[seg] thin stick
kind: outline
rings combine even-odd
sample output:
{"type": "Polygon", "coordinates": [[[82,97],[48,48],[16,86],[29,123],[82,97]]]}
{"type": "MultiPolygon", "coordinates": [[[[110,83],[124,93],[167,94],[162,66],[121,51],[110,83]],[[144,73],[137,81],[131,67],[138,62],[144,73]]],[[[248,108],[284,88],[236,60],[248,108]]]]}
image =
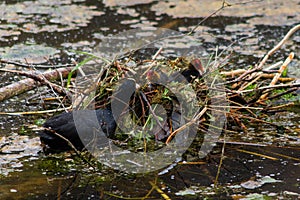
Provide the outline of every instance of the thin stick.
{"type": "Polygon", "coordinates": [[[236,150],[244,153],[248,153],[249,154],[258,156],[272,160],[280,160],[277,158],[269,156],[254,152],[241,149],[236,149],[236,150]]]}
{"type": "Polygon", "coordinates": [[[270,56],[276,51],[281,48],[284,43],[297,31],[300,30],[300,24],[299,24],[295,26],[291,29],[289,31],[281,41],[272,49],[268,52],[260,63],[257,68],[260,69],[261,69],[270,56]]]}
{"type": "Polygon", "coordinates": [[[218,166],[217,174],[214,181],[214,187],[216,188],[218,184],[219,174],[220,176],[221,168],[223,163],[224,157],[225,159],[224,152],[225,154],[226,139],[225,141],[226,136],[224,136],[223,140],[224,140],[223,142],[221,155],[220,158],[220,162],[218,166]]]}
{"type": "Polygon", "coordinates": [[[25,64],[14,61],[7,60],[1,59],[0,58],[0,63],[8,64],[9,65],[13,65],[21,67],[30,68],[39,68],[46,69],[57,68],[61,68],[74,67],[75,65],[73,63],[69,64],[52,65],[41,65],[29,64],[25,64]]]}
{"type": "MultiPolygon", "coordinates": [[[[140,199],[143,200],[148,199],[150,195],[153,191],[155,189],[152,185],[152,187],[143,198],[140,199]]],[[[154,184],[158,183],[157,182],[157,177],[155,177],[155,181],[154,184]]]]}
{"type": "Polygon", "coordinates": [[[64,111],[68,110],[72,108],[72,106],[69,106],[69,107],[57,109],[48,110],[36,111],[19,112],[0,112],[0,115],[10,115],[14,116],[25,115],[40,114],[48,113],[52,113],[60,111],[64,111]]]}
{"type": "MultiPolygon", "coordinates": [[[[222,75],[227,76],[231,76],[231,77],[245,73],[248,70],[244,69],[239,69],[235,70],[222,72],[219,73],[222,75]]],[[[283,63],[283,61],[280,61],[266,68],[265,70],[269,70],[274,69],[282,65],[283,63]]]]}
{"type": "Polygon", "coordinates": [[[273,154],[278,156],[292,160],[294,160],[298,162],[300,161],[300,159],[298,158],[293,157],[278,153],[270,151],[263,150],[265,151],[273,154]]]}
{"type": "Polygon", "coordinates": [[[285,88],[300,87],[300,83],[292,83],[288,84],[275,85],[271,86],[265,86],[253,89],[250,89],[237,92],[239,94],[251,92],[260,90],[273,89],[285,88]]]}
{"type": "Polygon", "coordinates": [[[277,50],[281,48],[284,43],[297,31],[300,30],[300,24],[297,25],[291,29],[289,31],[281,41],[273,48],[267,53],[263,59],[259,64],[258,66],[251,70],[247,71],[237,78],[234,80],[229,82],[237,82],[241,80],[246,76],[258,70],[261,70],[263,66],[271,55],[277,50]]]}
{"type": "Polygon", "coordinates": [[[170,134],[167,139],[165,143],[167,144],[171,141],[172,137],[176,135],[179,131],[181,131],[185,129],[189,126],[193,124],[203,115],[204,115],[208,108],[207,107],[206,105],[196,117],[195,117],[190,121],[182,126],[175,130],[171,133],[170,134]]]}
{"type": "Polygon", "coordinates": [[[78,156],[84,161],[91,167],[95,170],[96,168],[86,157],[82,155],[80,151],[77,150],[75,146],[71,143],[71,141],[66,138],[58,133],[54,130],[50,128],[43,127],[43,129],[48,131],[60,138],[67,142],[67,144],[73,149],[77,156],[78,156]]]}
{"type": "Polygon", "coordinates": [[[282,105],[270,107],[269,106],[266,110],[270,111],[271,109],[271,111],[276,110],[283,109],[283,108],[295,106],[295,104],[296,103],[292,102],[290,103],[289,103],[282,105]]]}
{"type": "Polygon", "coordinates": [[[296,88],[293,88],[286,90],[283,92],[272,96],[268,97],[269,100],[278,98],[286,94],[289,94],[293,92],[298,90],[298,88],[294,87],[296,88]]]}
{"type": "Polygon", "coordinates": [[[150,181],[149,180],[150,185],[161,195],[164,200],[171,200],[171,198],[165,193],[156,185],[152,182],[150,181]]]}
{"type": "MultiPolygon", "coordinates": [[[[162,124],[160,122],[158,117],[155,113],[151,106],[151,105],[146,96],[142,91],[141,94],[142,97],[146,102],[150,111],[153,116],[153,117],[156,121],[157,123],[160,127],[162,129],[164,128],[162,124]]],[[[147,124],[144,125],[144,126],[145,127],[147,124]]]]}
{"type": "MultiPolygon", "coordinates": [[[[294,53],[292,52],[285,61],[282,65],[278,71],[278,73],[276,73],[270,84],[270,86],[274,86],[277,82],[279,78],[283,72],[287,67],[287,65],[291,62],[294,57],[294,53]]],[[[260,97],[259,101],[262,101],[266,99],[266,98],[269,94],[270,93],[266,93],[264,94],[260,97]]]]}

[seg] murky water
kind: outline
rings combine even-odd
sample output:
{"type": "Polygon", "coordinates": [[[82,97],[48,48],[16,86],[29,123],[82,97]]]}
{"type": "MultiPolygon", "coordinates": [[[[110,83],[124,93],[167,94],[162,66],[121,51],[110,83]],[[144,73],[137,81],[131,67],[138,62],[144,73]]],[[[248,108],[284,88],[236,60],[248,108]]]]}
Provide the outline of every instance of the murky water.
{"type": "MultiPolygon", "coordinates": [[[[212,188],[217,172],[220,159],[220,146],[208,158],[199,161],[198,156],[186,154],[184,159],[192,164],[180,163],[162,175],[157,175],[161,171],[143,175],[127,175],[104,167],[94,171],[85,163],[69,155],[46,156],[42,154],[33,126],[37,124],[36,119],[47,118],[47,115],[0,115],[0,199],[117,199],[123,197],[144,197],[149,193],[149,199],[163,199],[162,194],[152,185],[156,185],[172,199],[215,197],[227,199],[234,195],[241,197],[256,193],[260,195],[289,198],[298,198],[300,192],[299,151],[299,133],[287,137],[278,134],[274,128],[254,127],[250,134],[260,137],[263,142],[268,136],[267,132],[274,132],[275,144],[294,144],[291,148],[278,148],[231,145],[226,146],[225,153],[226,158],[222,166],[219,179],[220,187],[216,189],[212,188]],[[268,183],[262,183],[261,179],[268,176],[272,178],[268,183]],[[266,154],[271,157],[263,157],[248,152],[266,154]],[[258,185],[252,189],[249,184],[258,185]],[[284,143],[286,137],[288,142],[284,143]]],[[[0,59],[31,64],[57,65],[70,64],[72,59],[81,60],[72,50],[77,50],[95,53],[102,56],[107,56],[107,52],[101,50],[100,44],[110,36],[132,29],[139,28],[144,33],[151,30],[151,26],[165,28],[186,33],[193,29],[199,22],[222,6],[221,1],[158,1],[148,0],[130,1],[124,0],[120,1],[106,0],[102,1],[88,0],[75,0],[51,1],[38,0],[34,1],[0,1],[0,59]]],[[[242,4],[238,1],[229,1],[232,5],[217,13],[200,24],[193,35],[197,39],[197,46],[201,56],[206,57],[215,52],[225,50],[224,56],[231,54],[225,69],[248,67],[257,63],[265,53],[280,41],[291,27],[300,22],[300,5],[298,1],[255,1],[242,4]]],[[[43,89],[39,88],[2,102],[0,112],[17,112],[43,110],[43,102],[37,100],[43,89]]],[[[273,63],[285,59],[292,50],[296,55],[291,65],[295,77],[299,76],[300,34],[299,31],[288,41],[284,47],[273,55],[269,63],[273,63]]],[[[274,120],[299,131],[299,116],[297,112],[284,116],[287,120],[282,120],[282,116],[274,116],[274,120]]],[[[0,87],[23,78],[13,73],[1,72],[0,87]]],[[[178,49],[189,49],[191,44],[182,39],[176,42],[178,49]]],[[[6,66],[7,69],[30,70],[22,67],[6,66]]],[[[236,137],[248,142],[249,136],[240,135],[236,137]]],[[[120,40],[119,46],[125,41],[120,40]]]]}

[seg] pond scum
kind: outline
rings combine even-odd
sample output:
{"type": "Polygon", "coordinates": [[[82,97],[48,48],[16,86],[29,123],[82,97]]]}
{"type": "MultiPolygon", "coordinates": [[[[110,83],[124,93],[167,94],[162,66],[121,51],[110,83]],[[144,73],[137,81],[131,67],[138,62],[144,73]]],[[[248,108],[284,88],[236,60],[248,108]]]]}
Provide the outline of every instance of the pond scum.
{"type": "MultiPolygon", "coordinates": [[[[135,121],[134,125],[151,127],[152,130],[157,124],[162,130],[154,130],[155,135],[125,133],[114,137],[114,144],[133,151],[151,151],[169,143],[176,135],[180,131],[191,125],[197,123],[200,134],[211,134],[208,129],[210,120],[219,120],[212,119],[211,111],[220,112],[227,116],[227,126],[217,128],[222,130],[222,138],[229,137],[242,132],[247,133],[249,128],[255,124],[265,124],[272,127],[283,135],[293,134],[299,132],[286,126],[284,127],[272,122],[270,118],[275,112],[290,111],[299,107],[299,80],[288,77],[287,70],[289,64],[295,56],[293,52],[284,60],[265,67],[267,61],[294,33],[300,29],[300,24],[291,29],[283,39],[272,49],[266,55],[258,64],[248,69],[239,69],[225,72],[223,68],[226,64],[227,57],[221,58],[217,53],[209,58],[204,66],[201,58],[181,57],[166,59],[157,59],[163,48],[158,49],[148,60],[139,58],[140,49],[124,54],[121,59],[116,58],[112,61],[105,60],[106,64],[98,74],[87,74],[81,70],[86,67],[85,72],[91,67],[97,65],[97,60],[104,60],[92,54],[81,52],[85,57],[80,63],[76,63],[74,67],[63,67],[42,73],[11,70],[4,67],[1,71],[16,73],[29,78],[0,88],[0,101],[32,89],[37,86],[47,86],[53,94],[55,101],[59,100],[60,109],[55,108],[49,99],[54,100],[46,96],[44,100],[47,110],[15,113],[0,113],[9,115],[20,114],[35,114],[95,108],[109,108],[113,94],[117,87],[120,80],[126,80],[135,81],[135,78],[146,80],[145,84],[136,86],[136,90],[130,99],[129,103],[131,120],[135,121]],[[170,113],[177,112],[178,100],[172,91],[157,82],[166,83],[177,81],[177,75],[183,76],[194,91],[200,111],[181,126],[175,126],[176,117],[170,113]],[[161,125],[161,120],[152,109],[152,105],[161,105],[166,110],[168,121],[161,125]],[[219,106],[212,106],[212,99],[226,99],[226,103],[219,106]],[[94,85],[92,84],[86,87],[86,81],[90,79],[97,80],[94,85]],[[222,82],[211,81],[209,85],[205,79],[214,80],[221,78],[222,82]],[[81,74],[80,83],[78,78],[74,79],[75,74],[81,74]],[[59,83],[60,78],[64,78],[63,82],[59,83]],[[161,143],[156,143],[154,139],[161,141],[161,143]]],[[[89,161],[89,156],[74,149],[81,158],[92,166],[96,164],[89,161]]],[[[27,66],[25,64],[1,60],[2,64],[6,65],[27,66]]],[[[169,198],[152,182],[153,189],[159,192],[165,200],[169,198]]],[[[215,179],[215,185],[217,185],[220,170],[215,179]]],[[[223,145],[232,143],[223,139],[223,145]]],[[[200,141],[196,141],[201,145],[201,136],[197,137],[200,141]]],[[[245,141],[240,143],[247,145],[245,141]]],[[[256,152],[245,152],[251,154],[256,152]]],[[[266,155],[260,154],[263,158],[266,155]]],[[[195,141],[192,146],[195,147],[195,141]]]]}

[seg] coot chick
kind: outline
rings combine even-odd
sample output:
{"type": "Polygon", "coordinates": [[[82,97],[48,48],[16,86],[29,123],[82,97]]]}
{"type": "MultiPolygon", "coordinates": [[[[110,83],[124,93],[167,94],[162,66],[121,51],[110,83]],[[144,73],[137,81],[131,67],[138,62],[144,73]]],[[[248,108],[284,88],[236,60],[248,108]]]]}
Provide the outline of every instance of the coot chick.
{"type": "Polygon", "coordinates": [[[187,69],[184,69],[181,73],[189,83],[193,82],[195,79],[196,78],[201,78],[203,75],[205,71],[205,70],[200,60],[196,58],[191,61],[187,69]]]}
{"type": "Polygon", "coordinates": [[[43,150],[47,153],[67,151],[72,149],[66,140],[56,135],[58,134],[70,141],[74,147],[78,150],[83,150],[86,144],[93,140],[94,133],[100,134],[104,133],[106,137],[111,137],[115,134],[116,124],[111,111],[107,109],[99,109],[97,110],[81,110],[64,113],[55,116],[47,120],[43,125],[45,129],[39,132],[41,142],[44,146],[43,150]],[[86,141],[82,142],[82,137],[86,141]]]}

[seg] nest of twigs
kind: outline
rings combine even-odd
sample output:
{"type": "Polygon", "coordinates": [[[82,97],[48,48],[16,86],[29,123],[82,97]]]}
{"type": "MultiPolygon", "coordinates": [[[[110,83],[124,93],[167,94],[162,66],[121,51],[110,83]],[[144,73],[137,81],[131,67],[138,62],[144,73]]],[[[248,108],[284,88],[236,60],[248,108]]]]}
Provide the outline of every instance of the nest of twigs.
{"type": "MultiPolygon", "coordinates": [[[[92,109],[107,108],[112,109],[112,102],[125,84],[134,81],[134,90],[126,104],[129,115],[134,122],[131,126],[151,126],[156,125],[160,128],[153,131],[156,139],[169,143],[179,131],[183,131],[192,124],[196,124],[200,131],[208,131],[210,126],[208,122],[212,120],[218,121],[221,116],[214,117],[211,113],[216,112],[227,116],[227,119],[246,133],[247,126],[243,121],[263,123],[277,127],[277,125],[265,120],[266,114],[277,112],[289,107],[296,105],[297,101],[276,101],[285,95],[296,96],[299,92],[299,83],[294,78],[282,77],[295,54],[291,52],[287,59],[265,67],[265,63],[274,52],[279,49],[292,34],[300,29],[300,24],[291,29],[280,43],[267,53],[260,63],[250,69],[241,69],[230,71],[221,71],[228,57],[222,59],[216,56],[213,60],[203,62],[202,58],[183,57],[159,59],[157,57],[162,49],[158,49],[150,59],[141,59],[133,53],[124,56],[120,59],[109,61],[95,73],[95,63],[86,64],[90,61],[97,61],[98,57],[91,55],[73,68],[65,68],[43,73],[22,72],[14,70],[2,69],[2,71],[18,73],[30,77],[20,82],[1,88],[1,100],[5,99],[33,88],[33,85],[47,85],[54,93],[56,97],[63,96],[62,100],[58,98],[65,108],[78,109],[92,109]],[[196,108],[196,112],[185,116],[183,121],[178,122],[174,113],[183,114],[181,108],[186,104],[190,106],[184,109],[196,108]],[[154,111],[151,105],[161,105],[165,111],[166,121],[161,121],[159,116],[154,111]],[[53,82],[52,79],[59,79],[68,77],[66,87],[53,82]],[[180,94],[186,97],[182,103],[177,95],[179,89],[180,94]],[[78,75],[75,80],[72,76],[76,71],[78,75]],[[172,91],[169,87],[175,87],[177,92],[172,91]],[[25,86],[19,91],[20,85],[25,86]]],[[[222,123],[219,127],[214,128],[219,131],[223,129],[222,123]]],[[[1,60],[5,64],[17,64],[1,60]]],[[[285,130],[292,131],[286,126],[285,130]]]]}

